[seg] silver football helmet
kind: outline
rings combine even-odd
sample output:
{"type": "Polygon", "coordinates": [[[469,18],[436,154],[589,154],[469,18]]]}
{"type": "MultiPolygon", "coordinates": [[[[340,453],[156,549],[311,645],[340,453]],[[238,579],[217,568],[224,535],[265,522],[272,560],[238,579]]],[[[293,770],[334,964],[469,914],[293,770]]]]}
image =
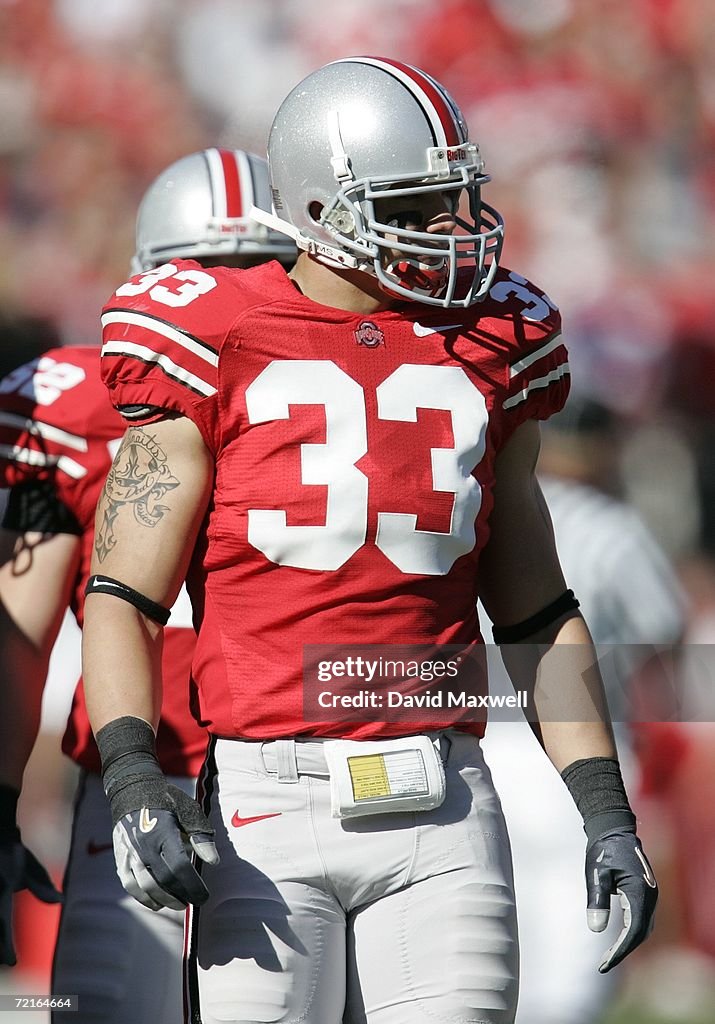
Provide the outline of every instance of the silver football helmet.
{"type": "Polygon", "coordinates": [[[282,234],[251,219],[249,213],[252,206],[270,210],[270,192],[266,160],[258,156],[238,150],[212,148],[186,155],[165,169],[148,188],[139,207],[136,224],[136,252],[132,262],[132,273],[140,273],[175,258],[204,259],[239,255],[251,258],[275,259],[291,265],[296,259],[296,246],[282,234]]]}
{"type": "Polygon", "coordinates": [[[469,142],[464,118],[448,92],[427,74],[411,66],[383,58],[352,57],[330,63],[306,77],[284,100],[274,119],[267,148],[274,213],[253,209],[252,216],[263,224],[285,232],[314,257],[332,267],[357,269],[374,274],[386,292],[442,307],[466,307],[484,298],[496,271],[503,240],[503,220],[497,211],[481,202],[480,187],[490,180],[476,144],[469,142]],[[417,207],[426,194],[439,192],[456,216],[457,234],[409,229],[401,220],[380,221],[380,200],[415,197],[417,207]],[[465,286],[463,275],[457,295],[457,267],[470,267],[472,274],[465,286]],[[457,211],[461,199],[469,213],[462,218],[457,211]]]}

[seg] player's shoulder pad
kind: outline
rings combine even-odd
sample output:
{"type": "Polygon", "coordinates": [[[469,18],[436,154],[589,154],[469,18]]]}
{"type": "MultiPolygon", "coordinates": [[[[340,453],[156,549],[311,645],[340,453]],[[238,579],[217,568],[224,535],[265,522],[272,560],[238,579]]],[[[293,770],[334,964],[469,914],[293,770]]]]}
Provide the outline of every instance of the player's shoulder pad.
{"type": "Polygon", "coordinates": [[[475,318],[471,328],[479,344],[492,352],[505,367],[509,380],[525,375],[530,376],[547,367],[552,370],[555,365],[565,363],[567,356],[563,338],[560,310],[546,293],[520,274],[500,267],[484,301],[469,308],[475,318]]]}
{"type": "Polygon", "coordinates": [[[40,422],[85,437],[89,434],[103,432],[105,427],[116,434],[117,424],[121,422],[112,408],[100,378],[100,349],[96,346],[66,346],[52,349],[15,369],[0,382],[0,408],[7,422],[12,418],[19,430],[19,418],[40,422]]]}
{"type": "Polygon", "coordinates": [[[180,343],[177,333],[188,340],[188,346],[218,352],[234,321],[246,304],[255,304],[255,298],[243,285],[240,272],[221,267],[203,268],[197,261],[176,259],[136,275],[118,287],[102,311],[103,353],[124,338],[139,346],[145,343],[149,348],[157,336],[180,343]]]}
{"type": "Polygon", "coordinates": [[[242,313],[261,301],[243,278],[247,272],[220,267],[205,269],[195,260],[175,260],[133,277],[118,288],[102,310],[102,380],[110,392],[112,404],[123,411],[127,421],[141,425],[157,419],[157,410],[170,410],[192,418],[197,423],[208,446],[217,444],[218,420],[217,396],[220,386],[220,360],[222,348],[234,335],[233,326],[242,313]]]}
{"type": "Polygon", "coordinates": [[[503,385],[500,401],[503,411],[517,423],[529,418],[546,419],[562,407],[568,394],[570,377],[568,355],[564,342],[559,308],[544,291],[516,272],[500,267],[484,301],[471,308],[475,317],[470,333],[483,350],[490,352],[503,385]]]}
{"type": "Polygon", "coordinates": [[[84,477],[95,449],[105,455],[107,443],[124,434],[123,420],[112,407],[99,376],[99,347],[67,347],[50,350],[14,370],[0,382],[0,478],[4,487],[43,475],[57,468],[78,479],[84,477]]]}
{"type": "Polygon", "coordinates": [[[512,364],[542,346],[546,341],[561,334],[561,318],[559,309],[550,296],[528,279],[514,271],[500,267],[484,300],[469,309],[475,318],[474,328],[478,334],[489,340],[494,348],[502,353],[508,363],[512,364]]]}
{"type": "Polygon", "coordinates": [[[218,369],[221,350],[236,319],[247,306],[255,305],[255,296],[243,285],[242,272],[221,267],[205,269],[195,260],[174,260],[135,276],[117,289],[102,311],[102,379],[112,392],[113,403],[117,406],[145,403],[174,408],[170,392],[176,394],[178,389],[190,393],[195,401],[215,396],[218,386],[218,369]],[[129,388],[129,383],[151,379],[157,384],[150,395],[145,388],[129,388]]]}

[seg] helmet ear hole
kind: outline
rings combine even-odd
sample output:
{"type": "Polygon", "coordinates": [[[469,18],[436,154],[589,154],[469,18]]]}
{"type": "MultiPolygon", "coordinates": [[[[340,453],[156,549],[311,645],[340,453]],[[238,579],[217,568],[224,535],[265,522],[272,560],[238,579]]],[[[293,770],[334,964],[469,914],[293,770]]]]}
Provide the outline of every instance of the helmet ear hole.
{"type": "Polygon", "coordinates": [[[320,224],[320,218],[325,205],[315,199],[308,205],[308,213],[310,217],[316,224],[320,224]]]}

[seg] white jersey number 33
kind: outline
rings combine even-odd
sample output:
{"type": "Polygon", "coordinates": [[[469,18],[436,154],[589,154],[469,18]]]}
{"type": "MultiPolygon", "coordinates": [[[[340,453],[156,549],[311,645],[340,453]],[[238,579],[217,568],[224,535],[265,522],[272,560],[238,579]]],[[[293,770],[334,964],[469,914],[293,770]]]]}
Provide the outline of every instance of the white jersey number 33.
{"type": "MultiPolygon", "coordinates": [[[[332,361],[312,360],[275,361],[265,368],[246,390],[248,419],[253,425],[290,417],[290,405],[321,405],[326,411],[326,443],[301,445],[301,478],[303,483],[327,485],[327,509],[325,526],[288,526],[285,510],[251,509],[248,513],[248,541],[276,564],[323,571],[340,569],[366,542],[368,515],[368,479],[356,464],[367,452],[367,426],[365,396],[362,386],[332,361]]],[[[446,575],[458,557],[471,551],[475,543],[475,521],[481,505],[481,487],[471,474],[484,456],[488,415],[484,398],[460,367],[403,364],[376,388],[377,412],[379,419],[417,423],[417,409],[447,410],[451,416],[454,447],[430,449],[433,490],[455,494],[449,533],[417,530],[417,514],[379,512],[375,544],[398,569],[407,574],[446,575]]]]}

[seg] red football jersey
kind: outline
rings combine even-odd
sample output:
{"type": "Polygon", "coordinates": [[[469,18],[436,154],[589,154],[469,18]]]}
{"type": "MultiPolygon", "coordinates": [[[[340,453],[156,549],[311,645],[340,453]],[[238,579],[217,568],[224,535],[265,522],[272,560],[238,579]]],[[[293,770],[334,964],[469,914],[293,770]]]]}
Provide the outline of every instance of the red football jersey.
{"type": "MultiPolygon", "coordinates": [[[[319,721],[303,715],[303,656],[314,645],[457,645],[466,652],[482,643],[476,609],[479,553],[488,539],[495,457],[517,426],[528,418],[545,418],[562,407],[568,392],[568,366],[557,309],[544,293],[516,274],[500,269],[487,299],[467,310],[437,309],[415,303],[367,316],[319,305],[300,294],[276,262],[247,271],[202,269],[194,261],[174,261],[131,280],[116,291],[103,312],[102,374],[116,406],[129,406],[132,421],[150,424],[158,407],[178,411],[195,421],[216,463],[216,483],[206,528],[187,584],[201,619],[194,669],[202,722],[215,734],[258,739],[298,735],[369,737],[416,731],[400,722],[319,721]]],[[[425,718],[422,730],[440,725],[425,718]]]]}
{"type": "MultiPolygon", "coordinates": [[[[127,424],[110,404],[99,374],[99,348],[63,347],[21,366],[0,381],[0,486],[8,487],[36,478],[49,479],[58,498],[74,515],[81,528],[79,566],[70,604],[80,626],[83,621],[84,590],[89,574],[93,543],[95,510],[104,481],[127,424]]],[[[175,606],[172,616],[173,627],[166,628],[163,660],[164,700],[157,747],[164,770],[173,775],[197,775],[206,745],[206,736],[189,713],[189,673],[196,638],[192,626],[188,599],[185,608],[175,606]]],[[[63,751],[88,770],[100,771],[100,761],[87,716],[83,687],[79,680],[63,742],[63,751]]]]}

